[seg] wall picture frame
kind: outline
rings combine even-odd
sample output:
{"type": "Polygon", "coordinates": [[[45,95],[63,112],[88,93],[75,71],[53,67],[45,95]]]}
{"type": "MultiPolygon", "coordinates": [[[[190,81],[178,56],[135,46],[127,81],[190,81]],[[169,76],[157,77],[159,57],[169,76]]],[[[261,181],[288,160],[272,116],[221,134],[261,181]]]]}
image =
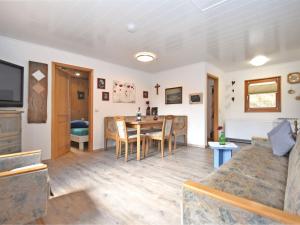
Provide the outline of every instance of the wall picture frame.
{"type": "Polygon", "coordinates": [[[143,98],[146,98],[147,100],[148,96],[148,91],[143,91],[143,98]]]}
{"type": "Polygon", "coordinates": [[[84,100],[85,98],[85,93],[82,91],[77,91],[77,96],[79,100],[84,100]]]}
{"type": "Polygon", "coordinates": [[[176,87],[172,88],[166,88],[165,91],[165,104],[182,104],[182,87],[176,87]]]}
{"type": "Polygon", "coordinates": [[[103,78],[97,78],[97,88],[100,89],[105,89],[106,84],[106,80],[103,78]]]}
{"type": "Polygon", "coordinates": [[[135,84],[131,82],[121,81],[115,81],[117,80],[113,81],[112,99],[113,103],[135,103],[136,99],[136,89],[135,84]]]}
{"type": "Polygon", "coordinates": [[[203,104],[203,93],[193,93],[189,94],[189,103],[192,104],[203,104]]]}
{"type": "Polygon", "coordinates": [[[102,92],[102,101],[109,101],[109,92],[102,92]]]}

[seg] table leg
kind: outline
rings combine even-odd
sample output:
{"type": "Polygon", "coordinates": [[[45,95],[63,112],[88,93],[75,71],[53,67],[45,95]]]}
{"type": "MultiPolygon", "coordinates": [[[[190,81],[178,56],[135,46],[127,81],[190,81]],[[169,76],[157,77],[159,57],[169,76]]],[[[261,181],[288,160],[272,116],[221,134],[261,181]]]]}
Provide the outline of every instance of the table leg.
{"type": "Polygon", "coordinates": [[[220,164],[220,160],[221,162],[220,158],[220,154],[219,149],[214,149],[214,168],[219,168],[220,164]]]}
{"type": "Polygon", "coordinates": [[[228,149],[224,150],[223,151],[223,164],[229,161],[232,157],[232,150],[228,149]]]}
{"type": "Polygon", "coordinates": [[[139,125],[137,125],[137,159],[139,162],[140,158],[140,142],[141,140],[140,141],[141,137],[140,139],[141,131],[141,126],[139,125]]]}
{"type": "Polygon", "coordinates": [[[228,149],[214,149],[214,168],[218,168],[222,165],[230,160],[232,156],[232,150],[228,149]]]}

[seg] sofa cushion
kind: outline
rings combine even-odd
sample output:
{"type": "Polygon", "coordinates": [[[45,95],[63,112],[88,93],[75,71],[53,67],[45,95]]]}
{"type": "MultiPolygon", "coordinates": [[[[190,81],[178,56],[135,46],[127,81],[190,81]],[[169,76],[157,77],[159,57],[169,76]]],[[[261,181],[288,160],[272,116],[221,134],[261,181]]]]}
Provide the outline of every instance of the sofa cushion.
{"type": "Polygon", "coordinates": [[[268,138],[256,137],[252,137],[251,142],[251,144],[257,147],[266,148],[272,149],[272,147],[270,141],[269,142],[268,138]]]}
{"type": "Polygon", "coordinates": [[[276,186],[270,185],[257,179],[253,179],[252,177],[248,177],[235,172],[224,170],[220,170],[211,175],[204,180],[201,181],[201,183],[208,186],[216,189],[222,191],[241,197],[273,207],[277,208],[282,210],[284,205],[284,190],[279,190],[276,186]]]}
{"type": "Polygon", "coordinates": [[[298,134],[296,143],[289,156],[289,161],[288,174],[284,206],[284,210],[294,214],[296,214],[300,215],[300,134],[298,134]]]}
{"type": "Polygon", "coordinates": [[[222,170],[226,170],[238,173],[242,175],[256,179],[268,185],[274,186],[284,192],[285,192],[288,169],[288,157],[280,157],[273,154],[271,149],[264,149],[252,146],[250,148],[242,150],[234,156],[234,160],[230,160],[230,164],[225,164],[222,168],[222,170]]]}
{"type": "Polygon", "coordinates": [[[293,138],[293,134],[290,122],[286,120],[284,120],[277,126],[271,130],[268,134],[268,136],[272,146],[273,152],[275,155],[282,156],[286,154],[291,150],[295,143],[294,139],[293,138]]]}
{"type": "Polygon", "coordinates": [[[200,182],[203,184],[231,194],[264,204],[282,210],[284,206],[285,193],[288,163],[288,157],[280,157],[273,155],[271,148],[260,148],[256,146],[251,146],[241,150],[235,154],[231,160],[225,164],[219,169],[200,182]]]}

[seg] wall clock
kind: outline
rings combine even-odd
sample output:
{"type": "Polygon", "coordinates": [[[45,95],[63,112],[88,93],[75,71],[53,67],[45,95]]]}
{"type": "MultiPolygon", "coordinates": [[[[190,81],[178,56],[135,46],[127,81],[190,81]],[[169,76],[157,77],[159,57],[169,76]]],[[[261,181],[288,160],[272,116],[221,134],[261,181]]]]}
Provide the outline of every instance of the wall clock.
{"type": "Polygon", "coordinates": [[[300,74],[299,72],[296,72],[288,74],[288,82],[292,84],[299,83],[300,83],[300,74]]]}

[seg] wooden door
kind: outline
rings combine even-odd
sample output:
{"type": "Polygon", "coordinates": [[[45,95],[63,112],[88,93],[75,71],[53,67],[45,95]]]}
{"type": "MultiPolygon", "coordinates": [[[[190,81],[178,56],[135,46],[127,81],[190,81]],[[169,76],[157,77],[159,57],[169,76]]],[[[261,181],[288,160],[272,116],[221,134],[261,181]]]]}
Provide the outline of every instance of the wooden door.
{"type": "Polygon", "coordinates": [[[69,89],[70,77],[67,73],[55,66],[55,73],[54,78],[55,86],[53,104],[54,109],[53,110],[53,117],[54,121],[53,122],[54,132],[51,134],[54,135],[53,140],[53,159],[57,158],[66,153],[70,151],[70,94],[69,89]]]}
{"type": "MultiPolygon", "coordinates": [[[[210,80],[213,81],[212,97],[211,105],[207,100],[207,113],[208,111],[208,107],[211,107],[212,114],[212,118],[209,118],[208,114],[207,116],[207,121],[212,119],[213,121],[213,141],[218,141],[219,136],[218,131],[219,123],[219,119],[218,115],[219,113],[219,109],[218,105],[219,103],[218,99],[219,87],[219,82],[218,78],[212,75],[208,74],[207,79],[207,87],[209,86],[209,82],[210,80]]],[[[207,134],[207,138],[208,137],[211,135],[207,134]]],[[[207,91],[207,95],[209,94],[207,91]]],[[[206,89],[209,90],[209,89],[210,88],[206,89]]]]}

